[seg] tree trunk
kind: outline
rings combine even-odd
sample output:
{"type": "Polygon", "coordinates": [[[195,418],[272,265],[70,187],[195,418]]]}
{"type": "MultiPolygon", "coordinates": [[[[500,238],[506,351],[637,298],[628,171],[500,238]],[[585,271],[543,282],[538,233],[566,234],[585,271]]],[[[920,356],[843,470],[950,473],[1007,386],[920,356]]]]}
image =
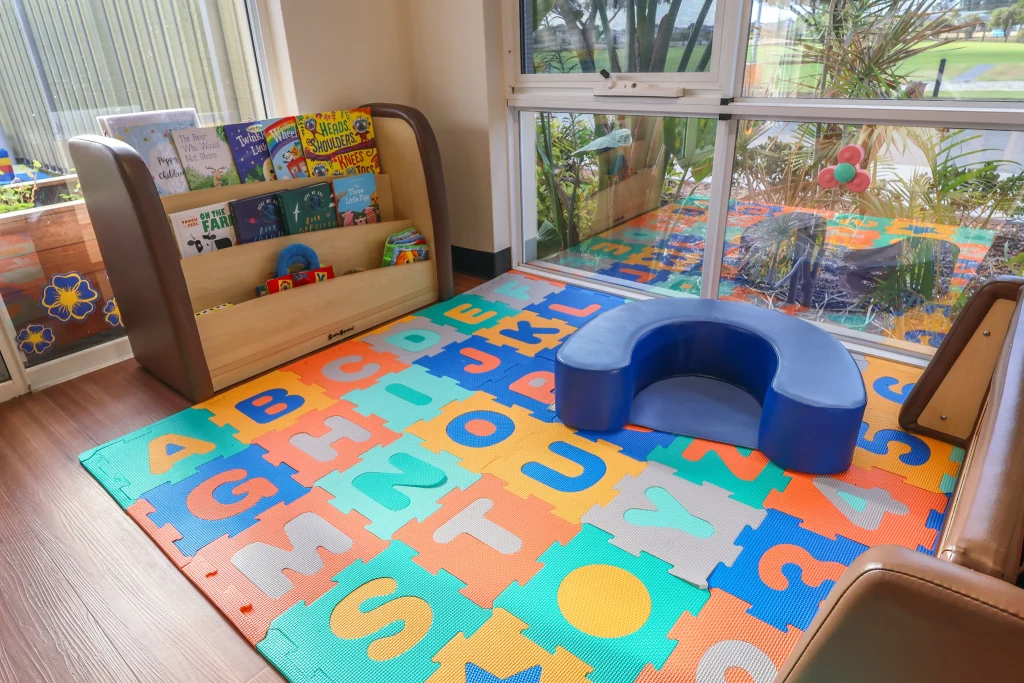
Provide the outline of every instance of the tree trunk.
{"type": "Polygon", "coordinates": [[[648,72],[657,73],[664,72],[672,36],[682,0],[672,0],[669,9],[659,24],[652,51],[651,64],[648,72]]]}
{"type": "MultiPolygon", "coordinates": [[[[705,21],[711,7],[713,0],[705,0],[696,18],[685,47],[676,72],[686,72],[691,58],[705,21]]],[[[706,50],[710,52],[710,43],[706,50]]],[[[697,69],[698,71],[703,69],[697,69]]]]}
{"type": "Polygon", "coordinates": [[[609,70],[614,73],[618,73],[622,71],[621,63],[618,56],[614,37],[608,16],[606,4],[608,0],[596,0],[597,7],[602,24],[609,61],[609,70]]]}

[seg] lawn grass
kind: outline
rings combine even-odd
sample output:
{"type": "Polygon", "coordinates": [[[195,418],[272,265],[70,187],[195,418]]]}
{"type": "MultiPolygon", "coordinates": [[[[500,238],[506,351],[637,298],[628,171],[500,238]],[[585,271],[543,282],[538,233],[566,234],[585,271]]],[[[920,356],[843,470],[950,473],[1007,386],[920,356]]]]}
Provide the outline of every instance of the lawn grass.
{"type": "Polygon", "coordinates": [[[1024,81],[1024,43],[1004,42],[999,39],[990,39],[983,42],[979,40],[960,41],[932,49],[909,59],[904,65],[907,74],[916,79],[931,80],[935,78],[941,58],[948,58],[944,78],[955,78],[973,67],[988,64],[996,66],[977,78],[981,81],[992,81],[1009,80],[1024,81]]]}
{"type": "MultiPolygon", "coordinates": [[[[667,55],[665,72],[677,72],[685,48],[680,46],[669,47],[667,55]]],[[[599,46],[595,51],[595,62],[597,71],[604,69],[611,71],[607,49],[599,46]]],[[[574,51],[562,50],[562,56],[572,73],[580,73],[579,61],[574,51]]],[[[704,45],[696,45],[687,64],[689,69],[695,70],[706,48],[704,45]]],[[[535,51],[535,58],[545,58],[552,52],[538,47],[535,51]]],[[[624,48],[617,50],[620,64],[626,65],[626,52],[624,48]]],[[[537,73],[541,73],[539,64],[537,73]]]]}

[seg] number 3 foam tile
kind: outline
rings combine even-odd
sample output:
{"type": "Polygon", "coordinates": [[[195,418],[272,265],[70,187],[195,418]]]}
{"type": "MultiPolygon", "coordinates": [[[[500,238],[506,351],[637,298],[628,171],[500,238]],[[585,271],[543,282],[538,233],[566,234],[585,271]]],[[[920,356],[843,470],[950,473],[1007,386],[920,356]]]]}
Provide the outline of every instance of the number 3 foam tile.
{"type": "Polygon", "coordinates": [[[698,615],[684,614],[669,632],[669,637],[680,642],[660,669],[648,665],[636,679],[636,683],[680,683],[686,681],[708,681],[749,680],[755,683],[771,683],[803,632],[795,627],[784,632],[748,615],[748,604],[720,590],[711,590],[709,599],[698,615]]]}
{"type": "Polygon", "coordinates": [[[892,411],[882,412],[867,411],[862,424],[852,464],[863,469],[878,468],[902,477],[910,484],[931,492],[949,493],[953,490],[960,465],[953,446],[937,440],[908,433],[900,428],[892,411]]]}
{"type": "Polygon", "coordinates": [[[563,648],[556,646],[552,654],[522,634],[528,625],[505,610],[495,609],[489,619],[470,638],[459,633],[441,649],[433,659],[441,666],[425,683],[566,683],[591,683],[587,676],[594,668],[563,648]]]}
{"type": "Polygon", "coordinates": [[[495,327],[479,330],[476,334],[483,337],[494,345],[512,347],[525,356],[535,356],[541,351],[558,347],[576,328],[562,321],[543,318],[529,311],[522,311],[518,315],[503,319],[495,327]]]}
{"type": "Polygon", "coordinates": [[[363,341],[349,340],[287,366],[284,370],[298,375],[305,384],[323,387],[332,398],[338,398],[353,390],[364,389],[372,385],[380,376],[397,372],[409,367],[392,354],[378,351],[363,341]]]}

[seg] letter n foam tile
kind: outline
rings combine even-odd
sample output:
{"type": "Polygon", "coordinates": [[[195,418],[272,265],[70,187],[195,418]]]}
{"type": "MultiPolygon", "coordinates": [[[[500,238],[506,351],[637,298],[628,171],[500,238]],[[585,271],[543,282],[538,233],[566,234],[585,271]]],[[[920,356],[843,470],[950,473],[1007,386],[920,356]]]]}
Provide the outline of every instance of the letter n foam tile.
{"type": "Polygon", "coordinates": [[[833,476],[814,476],[795,474],[784,492],[772,492],[766,500],[766,507],[774,508],[802,520],[801,527],[829,538],[842,536],[869,546],[891,543],[915,549],[919,546],[932,547],[938,531],[927,526],[932,510],[944,510],[948,499],[944,494],[930,492],[908,484],[900,477],[879,469],[865,470],[853,466],[846,473],[833,476]]]}
{"type": "Polygon", "coordinates": [[[480,606],[490,608],[495,598],[514,581],[524,584],[542,567],[536,559],[555,542],[566,545],[579,530],[579,526],[567,522],[551,514],[551,506],[536,498],[523,499],[503,489],[504,482],[490,475],[485,475],[466,490],[453,490],[440,499],[441,509],[422,521],[413,520],[397,531],[393,537],[413,547],[420,554],[413,560],[432,574],[444,569],[467,585],[460,591],[480,606]]]}
{"type": "Polygon", "coordinates": [[[303,384],[297,375],[289,372],[275,371],[230,390],[195,407],[209,410],[213,415],[210,419],[217,425],[234,427],[237,431],[236,438],[243,443],[249,444],[257,437],[270,431],[282,429],[292,425],[302,416],[314,410],[326,408],[334,402],[321,387],[303,384]]]}
{"type": "Polygon", "coordinates": [[[81,456],[83,466],[95,477],[123,508],[127,508],[144,493],[164,483],[174,483],[195,474],[197,467],[216,458],[230,456],[242,450],[246,447],[234,438],[235,429],[215,425],[209,419],[212,415],[208,410],[189,409],[114,441],[87,452],[81,456]]]}
{"type": "Polygon", "coordinates": [[[455,488],[466,489],[481,476],[460,467],[455,456],[445,452],[434,453],[423,448],[418,438],[407,434],[388,446],[378,446],[365,453],[358,464],[341,472],[332,472],[318,481],[317,485],[329,491],[336,498],[330,503],[343,512],[357,511],[372,520],[369,530],[384,540],[389,540],[396,531],[412,519],[424,520],[441,506],[437,500],[455,488]]]}
{"type": "Polygon", "coordinates": [[[518,310],[500,302],[490,301],[471,293],[459,295],[448,301],[436,304],[413,315],[426,318],[439,325],[447,325],[456,329],[464,334],[471,335],[477,330],[492,327],[503,319],[517,314],[518,310]]]}
{"type": "Polygon", "coordinates": [[[342,398],[356,405],[356,411],[364,415],[376,415],[384,419],[387,428],[397,432],[404,430],[419,420],[429,420],[437,416],[445,405],[468,398],[472,393],[461,387],[453,379],[436,377],[420,366],[412,366],[403,371],[382,377],[373,386],[348,393],[342,398]]]}
{"type": "Polygon", "coordinates": [[[753,683],[771,683],[803,632],[793,627],[785,633],[747,614],[749,605],[723,591],[711,589],[710,598],[698,615],[684,614],[668,634],[670,638],[677,640],[679,644],[659,670],[649,664],[636,679],[636,683],[681,683],[685,681],[712,682],[732,680],[747,680],[753,683]]]}
{"type": "Polygon", "coordinates": [[[329,504],[332,496],[323,489],[315,488],[291,504],[278,504],[257,516],[258,522],[233,538],[223,536],[200,550],[183,570],[197,587],[226,615],[254,646],[265,637],[272,621],[299,601],[308,605],[335,586],[331,578],[357,559],[367,562],[384,550],[386,544],[365,529],[369,520],[355,512],[343,514],[329,504]]]}
{"type": "Polygon", "coordinates": [[[587,676],[593,668],[562,647],[556,647],[552,655],[522,634],[528,625],[505,610],[495,609],[489,619],[470,637],[458,634],[438,652],[434,659],[441,666],[425,683],[471,683],[475,681],[496,683],[591,683],[587,676]],[[470,672],[476,673],[478,678],[470,678],[470,672]]]}
{"type": "Polygon", "coordinates": [[[479,473],[491,462],[503,456],[515,453],[523,439],[544,427],[544,423],[536,420],[521,408],[502,405],[486,394],[478,391],[465,400],[451,403],[444,407],[440,415],[427,422],[419,422],[408,428],[407,432],[423,439],[423,446],[433,452],[447,451],[455,455],[463,468],[479,473]]]}
{"type": "Polygon", "coordinates": [[[710,576],[708,585],[725,591],[751,605],[747,613],[785,632],[790,625],[805,631],[824,599],[847,566],[868,548],[863,545],[842,537],[832,540],[801,528],[799,519],[775,510],[769,510],[767,517],[757,530],[745,529],[736,540],[744,548],[732,566],[719,566],[710,576]]]}
{"type": "Polygon", "coordinates": [[[512,347],[525,356],[535,356],[541,351],[558,347],[566,337],[577,329],[563,321],[543,318],[529,311],[523,311],[513,317],[505,318],[492,328],[479,330],[476,334],[483,337],[494,345],[512,347]]]}
{"type": "Polygon", "coordinates": [[[582,515],[595,505],[606,505],[618,495],[614,485],[627,475],[639,475],[646,465],[620,453],[617,448],[603,442],[592,442],[575,435],[562,424],[551,424],[527,436],[513,453],[491,462],[484,470],[505,481],[508,490],[523,498],[535,496],[553,505],[555,514],[573,524],[579,523],[582,515]]]}
{"type": "Polygon", "coordinates": [[[898,425],[895,412],[866,412],[861,428],[852,464],[863,469],[878,468],[902,477],[911,485],[933,492],[951,493],[961,463],[953,459],[953,446],[930,438],[919,436],[905,432],[898,425]]]}
{"type": "Polygon", "coordinates": [[[460,582],[443,571],[434,576],[412,562],[413,550],[399,541],[393,541],[387,549],[368,562],[354,562],[332,579],[337,585],[310,605],[298,603],[274,621],[266,639],[258,645],[258,650],[292,681],[321,681],[325,683],[374,683],[427,680],[440,666],[431,660],[447,642],[461,633],[471,635],[487,620],[489,613],[458,593],[460,582]]]}
{"type": "Polygon", "coordinates": [[[595,683],[620,683],[633,680],[649,661],[660,668],[676,645],[667,633],[685,611],[696,615],[710,596],[707,591],[699,590],[668,574],[668,565],[646,554],[636,557],[609,544],[610,535],[590,525],[583,525],[581,532],[566,546],[554,545],[539,558],[544,567],[524,586],[513,584],[495,600],[495,606],[507,610],[530,626],[524,634],[550,653],[560,645],[595,668],[589,679],[595,683]]]}
{"type": "Polygon", "coordinates": [[[174,544],[185,556],[192,556],[201,548],[222,535],[234,536],[255,524],[258,514],[280,502],[292,502],[309,490],[292,479],[295,470],[285,465],[273,466],[262,457],[267,451],[254,445],[230,457],[213,460],[199,467],[195,475],[174,484],[164,484],[144,494],[144,498],[155,509],[148,517],[157,528],[170,523],[183,537],[174,544]]]}
{"type": "Polygon", "coordinates": [[[377,379],[384,375],[401,371],[409,366],[390,353],[379,352],[363,341],[350,340],[329,348],[319,353],[307,357],[286,367],[284,371],[295,373],[306,384],[323,387],[331,397],[338,398],[353,390],[366,388],[374,384],[377,379]]]}
{"type": "Polygon", "coordinates": [[[284,463],[297,471],[293,478],[304,486],[311,486],[318,480],[332,471],[342,471],[356,464],[363,453],[376,446],[390,444],[400,436],[384,427],[381,418],[374,416],[367,417],[355,412],[353,405],[345,401],[339,401],[326,409],[309,413],[285,430],[267,433],[257,439],[256,443],[267,450],[265,460],[276,465],[284,463]]]}

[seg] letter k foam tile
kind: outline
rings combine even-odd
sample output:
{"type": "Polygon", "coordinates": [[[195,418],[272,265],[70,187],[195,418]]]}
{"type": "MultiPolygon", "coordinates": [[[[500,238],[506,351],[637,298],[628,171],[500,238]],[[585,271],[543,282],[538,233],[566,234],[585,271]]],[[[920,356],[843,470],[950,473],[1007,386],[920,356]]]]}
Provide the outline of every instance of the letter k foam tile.
{"type": "Polygon", "coordinates": [[[493,327],[480,330],[475,333],[497,346],[509,346],[525,356],[535,356],[542,351],[557,348],[576,328],[560,320],[545,319],[529,311],[522,311],[516,316],[505,318],[493,327]]]}

